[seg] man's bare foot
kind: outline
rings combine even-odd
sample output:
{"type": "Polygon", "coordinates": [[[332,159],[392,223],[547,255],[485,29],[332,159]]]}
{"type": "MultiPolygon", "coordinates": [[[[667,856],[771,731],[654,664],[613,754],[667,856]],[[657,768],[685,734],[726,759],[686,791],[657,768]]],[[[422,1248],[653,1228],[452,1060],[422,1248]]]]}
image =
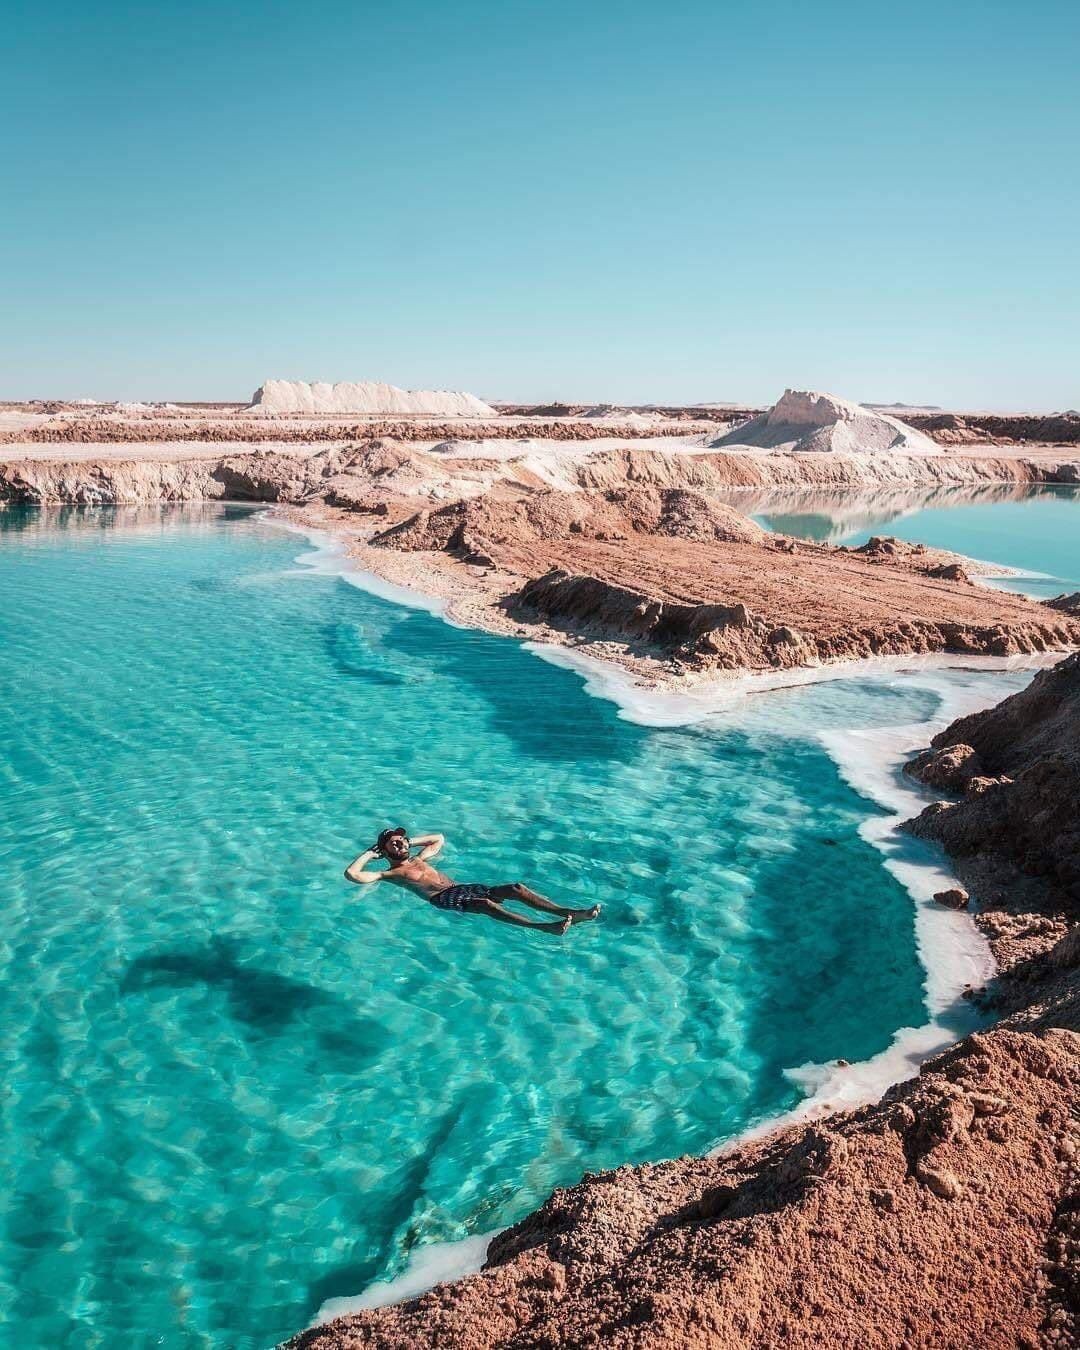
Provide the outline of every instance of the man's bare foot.
{"type": "Polygon", "coordinates": [[[573,915],[567,915],[557,930],[560,936],[565,934],[571,926],[574,921],[573,915]]]}
{"type": "Polygon", "coordinates": [[[599,903],[587,908],[578,909],[573,911],[571,917],[574,924],[595,920],[600,914],[601,906],[599,903]]]}

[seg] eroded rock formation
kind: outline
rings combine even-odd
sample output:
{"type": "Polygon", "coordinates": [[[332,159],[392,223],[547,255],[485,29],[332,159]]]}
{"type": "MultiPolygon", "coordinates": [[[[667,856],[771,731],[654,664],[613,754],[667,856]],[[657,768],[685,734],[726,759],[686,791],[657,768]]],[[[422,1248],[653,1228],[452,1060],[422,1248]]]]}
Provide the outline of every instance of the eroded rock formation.
{"type": "Polygon", "coordinates": [[[985,858],[991,854],[1024,874],[1045,879],[1059,896],[1062,914],[1073,904],[1080,906],[1080,652],[1037,676],[1029,687],[992,710],[959,720],[934,740],[930,757],[913,769],[917,776],[937,787],[965,793],[960,802],[945,801],[929,806],[911,826],[913,833],[940,841],[953,856],[985,858]],[[950,761],[958,766],[955,773],[943,774],[940,766],[950,761]]]}
{"type": "MultiPolygon", "coordinates": [[[[505,602],[510,613],[521,619],[535,619],[567,632],[646,645],[686,662],[729,670],[783,669],[840,660],[932,652],[1009,655],[1058,649],[1080,642],[1080,627],[1042,622],[1034,608],[1003,623],[987,612],[988,622],[961,622],[910,616],[885,616],[861,622],[858,599],[847,595],[847,622],[836,624],[826,620],[820,606],[808,602],[797,619],[794,605],[762,610],[734,594],[759,596],[752,573],[741,573],[737,592],[729,585],[730,603],[682,603],[655,592],[638,590],[601,577],[555,568],[528,582],[505,602]]],[[[822,586],[830,583],[827,557],[822,559],[822,586]]]]}
{"type": "Polygon", "coordinates": [[[727,505],[690,490],[675,488],[627,487],[593,493],[541,490],[523,495],[487,496],[460,501],[419,514],[372,538],[377,546],[419,551],[459,548],[471,540],[483,545],[524,543],[577,536],[607,541],[626,539],[636,534],[657,534],[671,537],[750,542],[761,542],[768,536],[761,526],[727,505]]]}

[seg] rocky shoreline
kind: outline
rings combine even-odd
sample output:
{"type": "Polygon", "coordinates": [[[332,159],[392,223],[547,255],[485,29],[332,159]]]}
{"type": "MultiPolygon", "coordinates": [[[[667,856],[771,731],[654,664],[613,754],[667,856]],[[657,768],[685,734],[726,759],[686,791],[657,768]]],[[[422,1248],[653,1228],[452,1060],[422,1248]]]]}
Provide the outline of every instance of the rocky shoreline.
{"type": "Polygon", "coordinates": [[[1080,654],[1074,654],[994,709],[960,720],[940,736],[919,771],[932,778],[943,753],[968,744],[987,773],[970,777],[965,798],[928,808],[910,828],[943,841],[969,885],[1001,972],[982,1000],[1001,1020],[924,1063],[917,1078],[893,1088],[873,1106],[786,1129],[719,1154],[587,1176],[494,1240],[483,1272],[391,1307],[356,1314],[303,1333],[288,1343],[292,1350],[438,1346],[446,1350],[518,1350],[525,1347],[826,1345],[845,1347],[1067,1347],[1080,1343],[1080,866],[1075,806],[1080,797],[1080,654]]]}
{"type": "Polygon", "coordinates": [[[1080,643],[1080,614],[972,584],[980,566],[969,560],[879,539],[869,551],[801,541],[767,532],[716,494],[772,484],[791,488],[995,483],[1070,482],[1080,476],[1077,460],[828,453],[741,453],[667,448],[511,445],[504,453],[446,453],[446,449],[381,438],[358,446],[183,459],[97,458],[89,445],[80,459],[0,459],[0,502],[93,505],[221,500],[274,503],[296,524],[337,534],[357,564],[390,581],[445,600],[454,619],[493,631],[569,646],[622,666],[649,683],[685,687],[724,672],[776,671],[846,660],[943,652],[998,655],[1064,650],[1080,643]]]}
{"type": "MultiPolygon", "coordinates": [[[[178,441],[135,455],[112,433],[106,443],[72,441],[71,453],[42,455],[0,451],[0,503],[96,505],[227,499],[298,503],[324,492],[329,501],[362,512],[368,502],[375,511],[401,492],[401,470],[414,480],[413,496],[426,483],[435,502],[448,498],[450,485],[472,479],[488,487],[501,480],[523,487],[548,485],[560,478],[584,490],[603,490],[630,484],[714,491],[736,489],[813,489],[970,487],[1000,485],[1075,485],[1080,483],[1080,456],[1049,447],[1021,455],[889,456],[818,454],[758,454],[661,447],[650,450],[625,445],[609,449],[591,442],[609,437],[570,438],[565,446],[554,444],[545,455],[527,441],[518,448],[511,437],[503,454],[471,457],[445,452],[445,448],[389,436],[304,451],[320,439],[306,430],[297,434],[298,449],[249,443],[247,451],[219,455],[178,441]]],[[[468,442],[458,428],[455,442],[468,442]]]]}

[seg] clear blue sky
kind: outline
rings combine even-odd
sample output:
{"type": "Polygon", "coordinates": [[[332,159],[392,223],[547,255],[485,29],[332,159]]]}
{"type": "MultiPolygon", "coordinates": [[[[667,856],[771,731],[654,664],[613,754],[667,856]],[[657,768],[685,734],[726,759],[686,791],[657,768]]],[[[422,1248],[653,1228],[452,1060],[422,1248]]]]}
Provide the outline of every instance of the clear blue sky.
{"type": "Polygon", "coordinates": [[[904,0],[663,0],[468,0],[263,4],[242,0],[150,4],[6,0],[0,67],[0,306],[0,397],[242,398],[263,378],[381,378],[412,387],[463,387],[489,397],[626,400],[773,399],[785,384],[825,388],[853,398],[1050,409],[1080,405],[1080,5],[1074,0],[904,0]]]}

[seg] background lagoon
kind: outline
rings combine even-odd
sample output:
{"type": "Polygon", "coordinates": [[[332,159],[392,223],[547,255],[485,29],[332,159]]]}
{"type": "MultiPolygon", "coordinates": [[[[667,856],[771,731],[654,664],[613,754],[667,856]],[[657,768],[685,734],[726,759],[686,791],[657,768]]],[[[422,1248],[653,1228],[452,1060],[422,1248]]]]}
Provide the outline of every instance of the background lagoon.
{"type": "Polygon", "coordinates": [[[858,547],[874,535],[889,535],[1016,568],[1021,575],[983,580],[983,584],[1023,592],[1041,600],[1080,589],[1080,489],[1068,485],[1008,485],[958,488],[879,489],[874,492],[727,492],[721,495],[739,509],[752,512],[766,528],[793,536],[858,547]]]}

